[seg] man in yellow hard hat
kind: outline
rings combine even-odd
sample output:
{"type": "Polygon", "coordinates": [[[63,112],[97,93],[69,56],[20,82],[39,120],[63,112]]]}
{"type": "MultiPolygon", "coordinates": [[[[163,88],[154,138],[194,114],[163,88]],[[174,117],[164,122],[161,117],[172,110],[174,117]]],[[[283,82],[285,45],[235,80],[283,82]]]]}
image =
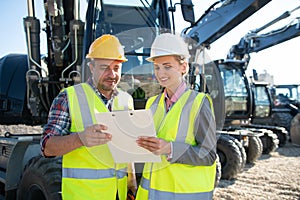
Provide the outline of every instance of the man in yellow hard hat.
{"type": "MultiPolygon", "coordinates": [[[[133,99],[129,94],[116,89],[121,77],[121,67],[123,62],[127,61],[124,55],[124,51],[117,37],[110,35],[103,35],[97,39],[91,44],[87,58],[90,59],[89,66],[91,72],[91,76],[87,82],[75,85],[64,89],[53,101],[49,114],[48,123],[44,126],[43,137],[41,141],[42,152],[44,156],[48,157],[57,156],[62,156],[62,199],[105,199],[112,200],[114,199],[125,200],[127,195],[127,164],[115,164],[106,143],[112,139],[112,133],[107,133],[107,127],[96,122],[95,115],[96,112],[108,112],[114,110],[129,110],[133,109],[133,99]]],[[[136,189],[135,182],[131,182],[130,187],[136,189]]]]}

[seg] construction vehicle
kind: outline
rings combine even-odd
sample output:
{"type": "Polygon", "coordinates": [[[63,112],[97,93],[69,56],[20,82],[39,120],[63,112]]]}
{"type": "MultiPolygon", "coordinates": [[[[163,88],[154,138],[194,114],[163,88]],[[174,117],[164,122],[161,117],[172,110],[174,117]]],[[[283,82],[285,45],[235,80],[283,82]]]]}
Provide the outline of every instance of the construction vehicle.
{"type": "Polygon", "coordinates": [[[283,85],[274,85],[275,91],[274,98],[274,102],[275,100],[276,104],[275,108],[286,111],[281,113],[274,116],[277,120],[274,120],[277,122],[282,124],[289,132],[290,137],[289,139],[293,144],[300,145],[300,90],[300,85],[298,84],[285,84],[283,85]]]}
{"type": "Polygon", "coordinates": [[[272,90],[274,94],[272,95],[274,100],[275,109],[279,110],[282,112],[278,112],[273,116],[275,123],[286,128],[289,132],[290,130],[291,122],[294,117],[299,113],[300,103],[300,86],[297,84],[285,84],[283,85],[274,85],[272,90]]]}
{"type": "MultiPolygon", "coordinates": [[[[238,82],[235,89],[244,94],[237,94],[235,98],[242,100],[244,106],[240,105],[240,113],[245,112],[249,112],[247,117],[249,120],[244,119],[239,116],[241,122],[233,121],[240,126],[256,133],[264,133],[261,137],[264,147],[263,152],[268,153],[272,151],[276,148],[278,142],[273,133],[275,133],[277,137],[281,138],[282,144],[286,141],[287,134],[285,130],[281,128],[262,125],[255,124],[252,122],[258,123],[258,119],[253,120],[253,115],[263,114],[266,112],[260,110],[260,106],[255,106],[255,100],[251,91],[249,81],[246,76],[247,67],[250,60],[250,53],[257,52],[291,39],[300,35],[299,22],[299,18],[285,26],[279,29],[263,34],[257,34],[261,31],[277,22],[290,16],[292,12],[300,8],[299,6],[291,11],[287,11],[275,19],[263,26],[257,29],[251,31],[243,37],[237,45],[233,45],[227,57],[227,60],[222,63],[226,63],[226,67],[232,69],[231,73],[237,77],[233,80],[238,82]],[[253,109],[244,109],[248,106],[254,106],[253,109]],[[247,103],[247,99],[249,99],[253,103],[247,103]],[[238,79],[237,74],[241,74],[240,75],[238,79]]],[[[274,108],[272,110],[272,125],[278,125],[279,123],[274,116],[284,113],[274,108]]],[[[226,82],[227,80],[224,80],[224,86],[227,87],[226,82]]],[[[231,90],[232,86],[228,86],[229,90],[231,90]]]]}
{"type": "Polygon", "coordinates": [[[274,119],[274,115],[277,113],[281,113],[286,111],[282,111],[282,109],[277,109],[275,105],[274,104],[274,99],[271,91],[272,91],[273,88],[269,83],[260,81],[253,80],[251,84],[252,86],[253,95],[254,99],[254,109],[252,118],[251,122],[252,122],[251,126],[257,128],[262,128],[270,130],[277,135],[279,142],[279,147],[283,147],[286,143],[288,139],[288,135],[289,135],[288,131],[285,127],[278,125],[274,119]]]}
{"type": "MultiPolygon", "coordinates": [[[[226,116],[224,125],[223,129],[227,131],[232,131],[239,132],[244,131],[249,135],[248,139],[251,139],[252,144],[254,142],[258,143],[255,138],[252,142],[253,136],[258,136],[263,144],[262,146],[263,150],[262,153],[267,154],[275,150],[278,146],[279,142],[276,135],[272,131],[261,128],[263,127],[258,128],[253,125],[251,120],[253,115],[253,111],[257,109],[254,108],[254,100],[250,82],[246,76],[245,69],[242,67],[246,64],[242,61],[236,60],[218,60],[218,66],[222,75],[224,85],[225,95],[225,104],[226,116]]],[[[251,162],[250,158],[256,157],[252,155],[248,155],[248,161],[251,162]]],[[[249,151],[248,147],[244,146],[247,152],[252,152],[252,150],[249,151]]]]}
{"type": "Polygon", "coordinates": [[[274,93],[275,91],[274,97],[278,102],[278,104],[292,104],[298,108],[300,108],[300,85],[298,84],[279,84],[274,85],[274,93]]]}
{"type": "MultiPolygon", "coordinates": [[[[140,87],[145,91],[145,99],[134,99],[136,109],[143,109],[147,98],[162,91],[153,77],[152,65],[145,60],[149,55],[151,45],[156,35],[165,32],[175,32],[176,26],[174,16],[178,3],[173,5],[173,1],[161,0],[148,1],[146,0],[126,2],[88,0],[85,23],[80,20],[79,10],[80,6],[78,0],[63,1],[59,0],[44,1],[45,9],[45,30],[47,37],[47,55],[40,55],[40,23],[35,14],[33,1],[28,1],[28,16],[24,18],[24,27],[28,51],[28,55],[20,55],[10,54],[0,59],[0,72],[1,78],[0,95],[0,124],[15,124],[19,123],[32,124],[42,124],[46,122],[49,109],[52,101],[61,89],[86,80],[88,74],[85,57],[89,47],[93,40],[103,34],[109,33],[116,35],[124,46],[125,52],[128,62],[124,63],[122,72],[123,76],[120,85],[121,89],[128,90],[133,88],[134,79],[138,79],[141,83],[140,87]]],[[[33,134],[11,133],[7,132],[0,138],[2,153],[0,157],[1,162],[0,181],[1,195],[6,199],[60,199],[61,167],[61,157],[45,158],[40,155],[40,144],[41,134],[33,134]]],[[[191,66],[197,63],[197,57],[202,50],[268,3],[271,0],[241,0],[218,2],[221,7],[215,8],[216,4],[210,7],[204,15],[195,22],[193,6],[190,0],[181,0],[182,18],[192,25],[186,29],[182,33],[185,38],[190,39],[191,55],[191,66]]],[[[211,85],[210,92],[217,94],[213,96],[218,130],[222,129],[223,117],[222,82],[219,76],[214,76],[215,84],[211,85]]],[[[241,157],[238,147],[230,137],[220,137],[219,141],[231,142],[231,146],[235,147],[234,151],[241,157]]],[[[236,161],[225,163],[235,169],[240,169],[235,164],[241,165],[240,158],[236,161]]],[[[233,177],[235,173],[228,176],[233,177]]]]}
{"type": "Polygon", "coordinates": [[[282,85],[274,85],[273,90],[273,96],[275,104],[275,108],[276,110],[280,110],[282,112],[279,112],[275,113],[273,117],[275,122],[276,123],[286,128],[289,132],[289,141],[295,144],[300,145],[300,89],[300,85],[298,84],[286,84],[282,85]]]}
{"type": "Polygon", "coordinates": [[[243,163],[253,163],[260,157],[263,152],[263,147],[262,143],[260,139],[263,135],[262,133],[254,132],[249,129],[243,128],[242,125],[248,124],[251,118],[252,114],[253,104],[252,97],[252,93],[250,89],[248,80],[243,72],[241,67],[244,63],[240,61],[224,60],[217,60],[213,62],[213,65],[217,65],[221,77],[223,82],[224,92],[225,100],[224,98],[225,108],[225,120],[223,130],[228,133],[242,144],[241,151],[245,151],[244,156],[242,156],[243,163]]]}

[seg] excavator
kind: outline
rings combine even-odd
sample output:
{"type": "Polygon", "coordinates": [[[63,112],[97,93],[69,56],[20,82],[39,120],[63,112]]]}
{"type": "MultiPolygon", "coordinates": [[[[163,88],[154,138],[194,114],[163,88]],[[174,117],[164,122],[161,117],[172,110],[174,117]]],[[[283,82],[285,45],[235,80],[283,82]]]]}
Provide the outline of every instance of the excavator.
{"type": "MultiPolygon", "coordinates": [[[[219,1],[210,6],[199,19],[195,21],[193,5],[190,0],[181,0],[180,3],[166,0],[137,0],[133,1],[101,0],[86,0],[85,23],[80,18],[80,0],[44,0],[45,16],[45,27],[41,29],[40,21],[35,17],[34,1],[28,0],[28,16],[23,19],[25,38],[27,45],[27,55],[19,54],[10,54],[0,59],[0,124],[18,124],[41,125],[46,122],[49,109],[52,101],[61,89],[85,81],[89,75],[85,56],[91,43],[98,37],[107,33],[116,35],[124,46],[125,53],[128,60],[122,67],[122,78],[119,88],[130,92],[138,84],[145,92],[142,98],[134,98],[135,109],[143,109],[147,98],[162,91],[154,77],[151,64],[144,59],[149,56],[150,48],[156,35],[166,32],[176,33],[175,13],[179,5],[182,11],[181,18],[191,25],[180,32],[189,44],[191,56],[190,62],[193,69],[197,65],[199,57],[204,49],[208,48],[211,44],[268,3],[271,0],[229,0],[219,1]],[[43,55],[39,52],[41,48],[40,33],[42,29],[47,35],[47,54],[43,55]]],[[[61,157],[45,158],[41,156],[39,142],[42,134],[6,133],[0,137],[2,152],[0,156],[0,195],[5,199],[61,199],[60,193],[61,173],[61,157]]],[[[214,84],[210,88],[215,106],[216,119],[218,130],[222,129],[224,118],[224,107],[221,76],[212,76],[214,84]]],[[[226,162],[228,166],[240,165],[239,161],[226,162]]],[[[213,68],[212,73],[216,73],[217,68],[213,68]]],[[[206,92],[206,87],[202,87],[202,91],[206,92]]]]}
{"type": "Polygon", "coordinates": [[[274,99],[272,93],[273,87],[267,82],[259,81],[256,79],[250,81],[250,85],[252,89],[253,95],[253,102],[254,106],[253,113],[251,120],[251,125],[248,125],[248,127],[256,128],[260,128],[270,130],[277,135],[279,141],[278,146],[281,147],[285,146],[285,145],[288,140],[289,134],[288,130],[284,127],[279,125],[274,118],[274,114],[287,113],[286,109],[279,109],[274,106],[274,99]]]}
{"type": "MultiPolygon", "coordinates": [[[[226,60],[222,60],[218,61],[218,67],[222,76],[224,85],[225,97],[225,103],[226,115],[224,128],[227,130],[235,130],[246,129],[260,135],[260,138],[263,144],[263,153],[269,153],[273,151],[277,148],[277,144],[282,147],[287,140],[288,134],[287,130],[283,127],[278,126],[283,120],[275,120],[280,116],[287,113],[281,109],[275,108],[271,97],[266,96],[270,92],[268,92],[265,84],[250,80],[246,75],[247,66],[250,60],[250,55],[251,53],[260,51],[298,36],[300,32],[299,27],[299,18],[294,19],[287,25],[279,29],[263,34],[257,34],[261,31],[277,22],[290,16],[293,11],[299,9],[299,6],[291,11],[286,12],[262,27],[251,31],[243,37],[237,45],[233,45],[228,54],[226,60]]],[[[246,146],[246,150],[249,151],[249,150],[246,146]]]]}
{"type": "Polygon", "coordinates": [[[298,84],[283,84],[277,85],[277,84],[272,87],[273,94],[273,98],[275,102],[275,108],[278,109],[285,111],[277,115],[275,121],[288,130],[290,130],[291,126],[291,122],[294,117],[300,112],[299,107],[300,109],[300,103],[299,98],[300,100],[300,95],[299,91],[300,89],[300,85],[298,84]]]}
{"type": "Polygon", "coordinates": [[[277,120],[274,121],[276,122],[281,122],[284,127],[290,132],[290,136],[289,140],[294,144],[296,145],[300,145],[300,90],[300,85],[298,84],[282,84],[280,85],[276,85],[272,88],[274,92],[273,98],[275,102],[275,108],[278,110],[285,110],[281,114],[276,116],[277,120]]]}

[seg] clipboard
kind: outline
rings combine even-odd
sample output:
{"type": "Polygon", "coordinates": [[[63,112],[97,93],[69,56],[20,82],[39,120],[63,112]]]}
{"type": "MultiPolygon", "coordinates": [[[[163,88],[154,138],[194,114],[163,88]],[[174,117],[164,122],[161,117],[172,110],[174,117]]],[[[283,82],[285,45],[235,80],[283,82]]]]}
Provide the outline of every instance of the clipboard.
{"type": "Polygon", "coordinates": [[[97,122],[104,125],[108,127],[108,130],[105,132],[112,134],[112,140],[107,143],[111,153],[116,163],[126,163],[133,162],[137,163],[150,162],[161,162],[161,158],[159,155],[155,155],[151,152],[137,145],[136,141],[139,136],[156,136],[152,113],[149,109],[144,110],[140,110],[118,111],[111,112],[97,113],[95,115],[97,122]]]}

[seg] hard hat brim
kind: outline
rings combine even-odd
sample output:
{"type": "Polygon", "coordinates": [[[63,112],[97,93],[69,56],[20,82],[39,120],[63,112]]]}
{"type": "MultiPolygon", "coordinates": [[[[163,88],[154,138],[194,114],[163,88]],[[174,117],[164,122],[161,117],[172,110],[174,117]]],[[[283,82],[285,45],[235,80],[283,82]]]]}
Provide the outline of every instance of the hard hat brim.
{"type": "Polygon", "coordinates": [[[150,62],[154,62],[155,59],[160,57],[171,56],[183,56],[185,58],[190,58],[188,57],[183,55],[175,54],[168,54],[164,55],[154,56],[146,58],[147,61],[150,62]]]}
{"type": "Polygon", "coordinates": [[[101,59],[114,60],[124,62],[128,61],[128,59],[124,58],[119,58],[121,59],[116,58],[112,58],[108,57],[106,58],[98,57],[100,58],[91,56],[89,54],[85,57],[91,59],[101,59]]]}

